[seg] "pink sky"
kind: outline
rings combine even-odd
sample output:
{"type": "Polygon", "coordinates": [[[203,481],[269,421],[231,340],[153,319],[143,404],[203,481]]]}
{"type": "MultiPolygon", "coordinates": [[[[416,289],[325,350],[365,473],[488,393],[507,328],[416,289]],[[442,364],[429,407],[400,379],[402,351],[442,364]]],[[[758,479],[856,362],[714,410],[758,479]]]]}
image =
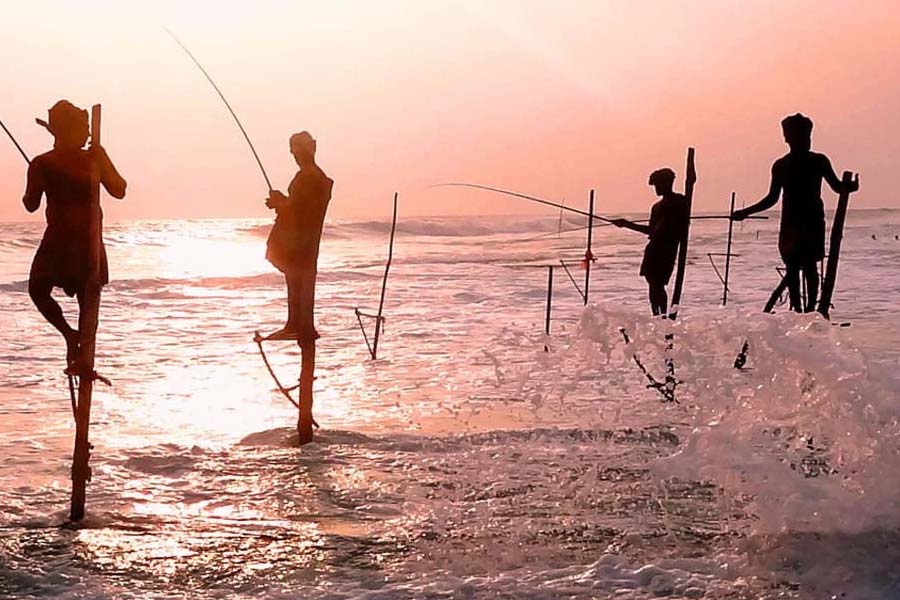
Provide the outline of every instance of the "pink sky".
{"type": "MultiPolygon", "coordinates": [[[[33,0],[6,6],[0,26],[0,74],[4,91],[0,115],[31,155],[48,150],[51,137],[32,121],[63,96],[82,106],[103,102],[105,146],[130,184],[125,203],[105,200],[107,218],[266,216],[264,183],[231,117],[200,73],[163,31],[164,24],[176,32],[217,80],[252,136],[277,188],[285,188],[295,168],[287,151],[289,133],[307,128],[319,139],[319,162],[336,182],[331,218],[388,216],[392,191],[399,190],[404,215],[553,212],[524,202],[476,192],[428,189],[431,184],[446,181],[482,182],[584,206],[589,188],[597,188],[598,212],[645,211],[655,199],[645,180],[652,169],[671,165],[682,179],[686,146],[696,146],[699,178],[694,204],[701,210],[723,210],[733,189],[748,204],[766,192],[771,162],[785,152],[778,123],[783,116],[800,110],[815,119],[814,148],[831,156],[837,170],[859,170],[863,189],[853,199],[855,207],[900,206],[891,183],[900,154],[900,1],[652,1],[552,0],[261,2],[194,1],[130,2],[49,2],[33,0]]],[[[0,221],[27,219],[20,202],[25,164],[5,137],[0,142],[0,221]]]]}

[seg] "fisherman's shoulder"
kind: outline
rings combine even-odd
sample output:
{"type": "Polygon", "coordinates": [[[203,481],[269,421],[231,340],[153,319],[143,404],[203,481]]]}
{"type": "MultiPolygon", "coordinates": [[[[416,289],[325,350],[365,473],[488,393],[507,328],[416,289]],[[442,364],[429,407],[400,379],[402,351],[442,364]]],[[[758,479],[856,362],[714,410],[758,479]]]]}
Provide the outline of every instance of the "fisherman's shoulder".
{"type": "Polygon", "coordinates": [[[333,184],[333,181],[318,164],[315,167],[315,172],[317,177],[323,181],[333,184]]]}
{"type": "Polygon", "coordinates": [[[316,167],[316,177],[323,189],[330,191],[332,190],[334,184],[334,180],[329,177],[317,164],[316,167]]]}
{"type": "Polygon", "coordinates": [[[660,201],[671,207],[675,208],[680,209],[686,208],[687,204],[687,197],[683,194],[674,191],[660,201]]]}
{"type": "Polygon", "coordinates": [[[32,167],[42,168],[58,159],[58,154],[56,150],[50,150],[48,151],[33,157],[30,163],[32,167]]]}
{"type": "Polygon", "coordinates": [[[812,162],[823,167],[830,165],[831,161],[826,154],[815,152],[810,152],[810,158],[812,162]]]}
{"type": "Polygon", "coordinates": [[[792,156],[789,152],[781,157],[774,161],[772,168],[773,173],[782,171],[788,167],[791,161],[792,156]]]}

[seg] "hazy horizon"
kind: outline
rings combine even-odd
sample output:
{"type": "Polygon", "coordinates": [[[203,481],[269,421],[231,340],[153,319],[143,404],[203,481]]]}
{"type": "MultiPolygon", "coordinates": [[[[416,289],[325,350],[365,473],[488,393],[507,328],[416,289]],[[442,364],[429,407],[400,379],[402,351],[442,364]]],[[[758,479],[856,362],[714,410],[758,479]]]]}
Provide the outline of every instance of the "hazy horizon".
{"type": "MultiPolygon", "coordinates": [[[[308,128],[319,141],[319,163],[336,182],[330,219],[385,217],[394,191],[400,191],[404,215],[552,214],[553,209],[487,193],[428,187],[438,182],[463,181],[493,185],[585,207],[588,189],[597,189],[597,213],[645,213],[656,199],[646,181],[649,171],[665,165],[675,169],[682,187],[686,147],[695,146],[699,179],[694,204],[698,211],[724,211],[732,190],[748,205],[765,195],[771,163],[786,152],[778,122],[797,110],[814,119],[813,148],[830,156],[837,171],[860,171],[862,188],[850,202],[857,208],[898,207],[889,178],[900,154],[900,84],[891,74],[900,70],[900,3],[872,1],[851,10],[839,2],[562,2],[497,0],[484,5],[464,2],[308,3],[162,2],[148,8],[140,3],[93,0],[76,5],[38,0],[6,11],[0,47],[11,58],[0,66],[9,94],[0,105],[0,116],[31,156],[48,150],[52,138],[33,122],[61,97],[87,108],[96,101],[104,105],[104,144],[130,185],[125,202],[105,201],[108,219],[269,217],[262,200],[267,191],[252,157],[230,116],[202,75],[162,29],[167,25],[188,45],[218,83],[249,130],[276,188],[285,189],[296,168],[286,148],[289,133],[308,128]]],[[[20,204],[26,166],[4,134],[0,148],[0,221],[41,220],[43,214],[27,215],[20,204]]],[[[836,197],[826,189],[825,206],[833,208],[836,197]]]]}

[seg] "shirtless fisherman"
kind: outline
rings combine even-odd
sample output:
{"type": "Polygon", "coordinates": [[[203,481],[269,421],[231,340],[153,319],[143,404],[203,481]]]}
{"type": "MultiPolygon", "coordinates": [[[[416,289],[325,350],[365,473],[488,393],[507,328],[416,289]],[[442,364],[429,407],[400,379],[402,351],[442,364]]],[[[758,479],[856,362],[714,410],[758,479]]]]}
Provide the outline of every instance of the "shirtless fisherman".
{"type": "Polygon", "coordinates": [[[79,330],[84,330],[81,309],[79,313],[80,328],[76,329],[68,324],[59,305],[51,295],[54,287],[62,288],[67,295],[76,296],[82,309],[88,294],[99,294],[102,286],[109,282],[107,258],[102,238],[102,212],[99,201],[101,184],[114,198],[123,199],[126,191],[126,182],[117,171],[103,147],[99,145],[84,149],[89,136],[88,112],[60,99],[49,111],[48,121],[36,120],[54,136],[54,149],[34,158],[29,167],[23,203],[28,212],[36,212],[40,207],[42,196],[46,195],[46,229],[31,266],[28,288],[30,297],[44,318],[64,336],[67,348],[67,369],[72,371],[78,359],[79,330]]]}
{"type": "Polygon", "coordinates": [[[781,122],[784,138],[791,151],[773,163],[769,193],[756,204],[734,212],[733,219],[739,221],[775,206],[783,192],[783,202],[779,238],[779,251],[786,268],[786,278],[792,311],[809,312],[816,310],[819,284],[817,263],[825,257],[825,225],[824,206],[821,196],[823,178],[836,193],[855,192],[859,187],[858,177],[845,187],[837,176],[827,156],[811,151],[811,134],[814,123],[807,117],[799,113],[787,117],[781,122]],[[807,288],[806,306],[801,306],[800,277],[802,270],[807,288]]]}
{"type": "Polygon", "coordinates": [[[654,316],[667,315],[668,305],[668,297],[666,288],[674,268],[678,253],[679,244],[688,225],[688,209],[686,197],[673,190],[675,172],[667,167],[652,172],[647,183],[655,188],[655,192],[661,199],[652,206],[649,223],[645,225],[632,222],[626,219],[614,219],[614,225],[648,235],[649,239],[644,252],[640,273],[646,280],[648,284],[651,309],[654,316]]]}

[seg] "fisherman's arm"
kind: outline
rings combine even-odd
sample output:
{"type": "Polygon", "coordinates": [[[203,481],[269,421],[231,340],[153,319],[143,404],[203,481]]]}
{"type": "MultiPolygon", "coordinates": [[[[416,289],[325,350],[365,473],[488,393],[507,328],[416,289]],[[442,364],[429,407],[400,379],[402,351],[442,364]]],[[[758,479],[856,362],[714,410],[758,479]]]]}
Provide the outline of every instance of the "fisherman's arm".
{"type": "Polygon", "coordinates": [[[830,161],[827,157],[823,156],[823,177],[835,193],[851,193],[856,192],[859,188],[859,176],[857,173],[854,179],[845,186],[843,182],[837,176],[830,161]]]}
{"type": "Polygon", "coordinates": [[[642,234],[649,235],[651,230],[649,225],[645,225],[632,222],[626,219],[614,219],[611,223],[617,227],[629,229],[642,234]]]}
{"type": "Polygon", "coordinates": [[[116,169],[110,158],[105,150],[102,146],[92,146],[90,149],[94,154],[100,165],[101,175],[101,182],[109,194],[116,199],[123,199],[126,193],[127,182],[116,169]]]}
{"type": "Polygon", "coordinates": [[[32,213],[38,210],[40,206],[42,196],[44,192],[43,179],[41,175],[41,169],[39,161],[35,160],[29,166],[27,173],[27,180],[26,189],[23,198],[23,203],[27,211],[32,213]]]}
{"type": "Polygon", "coordinates": [[[781,193],[782,187],[781,181],[775,166],[773,166],[769,193],[758,202],[748,207],[735,211],[732,216],[732,220],[741,221],[754,214],[770,209],[777,203],[781,193]]]}

